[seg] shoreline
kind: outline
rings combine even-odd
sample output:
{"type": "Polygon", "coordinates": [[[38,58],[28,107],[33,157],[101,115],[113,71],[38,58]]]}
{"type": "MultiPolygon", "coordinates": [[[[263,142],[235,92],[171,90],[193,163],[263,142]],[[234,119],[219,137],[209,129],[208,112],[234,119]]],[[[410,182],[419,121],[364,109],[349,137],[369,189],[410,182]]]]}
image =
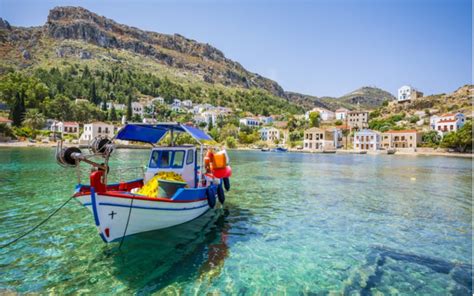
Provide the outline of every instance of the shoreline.
{"type": "MultiPolygon", "coordinates": [[[[442,156],[449,157],[468,158],[472,159],[474,156],[474,154],[470,153],[445,152],[427,151],[419,151],[415,152],[403,151],[398,151],[393,155],[414,156],[442,156]]],[[[57,143],[41,143],[19,142],[0,142],[0,148],[56,148],[57,143]]],[[[324,154],[354,154],[365,155],[354,150],[346,150],[340,149],[335,152],[331,153],[326,153],[318,151],[308,151],[292,149],[288,149],[289,154],[290,153],[324,154]]],[[[134,145],[116,145],[116,149],[150,149],[150,146],[134,145]]],[[[231,151],[233,150],[240,151],[260,151],[260,149],[256,149],[248,147],[240,147],[238,148],[226,148],[231,151]]],[[[378,152],[369,151],[366,155],[388,155],[382,151],[378,152]]],[[[80,148],[85,148],[85,145],[79,145],[80,148]]],[[[65,146],[68,146],[72,144],[66,143],[65,146]]],[[[78,145],[77,143],[72,145],[78,145]]],[[[265,153],[271,153],[270,151],[265,153]]]]}

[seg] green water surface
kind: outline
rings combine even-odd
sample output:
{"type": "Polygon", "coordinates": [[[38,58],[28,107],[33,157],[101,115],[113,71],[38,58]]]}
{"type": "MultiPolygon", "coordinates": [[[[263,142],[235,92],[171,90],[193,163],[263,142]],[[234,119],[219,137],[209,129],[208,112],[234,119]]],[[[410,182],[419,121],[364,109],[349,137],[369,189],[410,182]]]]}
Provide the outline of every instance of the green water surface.
{"type": "MultiPolygon", "coordinates": [[[[472,161],[468,159],[433,157],[390,156],[245,152],[230,152],[234,175],[224,208],[213,211],[192,222],[169,229],[151,232],[127,238],[120,251],[117,244],[105,245],[98,235],[90,212],[75,201],[70,203],[46,224],[16,244],[0,250],[0,293],[6,291],[63,294],[179,294],[268,295],[372,294],[467,295],[472,294],[472,161]]],[[[75,171],[62,168],[55,163],[53,148],[2,148],[0,154],[0,244],[5,244],[43,219],[73,193],[77,178],[75,171]]],[[[120,150],[115,152],[112,168],[144,165],[149,153],[143,150],[120,150]]],[[[131,169],[111,175],[111,180],[130,179],[140,176],[138,171],[131,169]]]]}

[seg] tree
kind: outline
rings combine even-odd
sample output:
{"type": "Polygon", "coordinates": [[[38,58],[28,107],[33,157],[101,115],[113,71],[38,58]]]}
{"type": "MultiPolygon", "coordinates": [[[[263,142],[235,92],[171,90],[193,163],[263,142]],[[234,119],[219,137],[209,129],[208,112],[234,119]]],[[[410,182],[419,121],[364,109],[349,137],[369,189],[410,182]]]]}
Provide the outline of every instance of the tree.
{"type": "Polygon", "coordinates": [[[471,151],[473,142],[472,133],[472,122],[466,122],[465,125],[456,132],[451,132],[444,136],[441,145],[446,148],[453,148],[461,152],[465,152],[469,148],[471,151]]]}
{"type": "Polygon", "coordinates": [[[130,94],[127,99],[127,111],[126,116],[127,120],[131,120],[132,118],[132,113],[133,115],[132,108],[132,97],[130,94]]]}
{"type": "Polygon", "coordinates": [[[236,142],[235,138],[234,138],[230,136],[225,139],[226,146],[229,148],[235,148],[236,146],[236,142]]]}
{"type": "Polygon", "coordinates": [[[422,139],[422,141],[425,145],[430,146],[430,147],[439,145],[441,138],[437,131],[432,130],[423,134],[422,139]]]}
{"type": "Polygon", "coordinates": [[[100,99],[97,94],[96,87],[95,81],[94,83],[93,81],[91,86],[90,93],[90,101],[95,105],[99,105],[101,100],[100,99]]]}
{"type": "Polygon", "coordinates": [[[117,121],[117,116],[115,107],[113,103],[112,103],[111,107],[109,111],[108,118],[109,121],[117,121]]]}
{"type": "Polygon", "coordinates": [[[25,114],[23,122],[24,125],[34,130],[38,130],[42,128],[45,124],[46,120],[43,114],[38,111],[34,109],[29,109],[25,114]]]}
{"type": "Polygon", "coordinates": [[[319,127],[320,121],[320,116],[319,112],[312,112],[309,114],[310,126],[313,127],[319,127]]]}
{"type": "Polygon", "coordinates": [[[102,107],[102,111],[106,112],[107,110],[107,102],[108,101],[104,100],[102,102],[101,109],[102,107]]]}
{"type": "Polygon", "coordinates": [[[213,123],[211,119],[208,123],[208,128],[207,126],[208,131],[211,131],[213,128],[213,123]]]}
{"type": "Polygon", "coordinates": [[[345,148],[347,151],[348,145],[348,135],[350,134],[350,130],[346,128],[344,129],[342,129],[342,134],[345,138],[345,148]]]}
{"type": "Polygon", "coordinates": [[[343,124],[342,120],[336,120],[335,123],[336,126],[341,126],[343,124]]]}
{"type": "Polygon", "coordinates": [[[11,118],[13,122],[13,125],[18,127],[21,126],[23,119],[25,111],[25,105],[23,97],[23,95],[19,93],[21,92],[17,92],[11,113],[11,118]]]}

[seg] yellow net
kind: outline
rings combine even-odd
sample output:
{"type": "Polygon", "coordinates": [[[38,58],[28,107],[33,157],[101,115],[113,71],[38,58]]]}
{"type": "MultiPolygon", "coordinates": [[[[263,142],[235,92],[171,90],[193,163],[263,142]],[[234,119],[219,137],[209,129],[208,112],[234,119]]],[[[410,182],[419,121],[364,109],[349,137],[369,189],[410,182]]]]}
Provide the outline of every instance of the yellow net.
{"type": "Polygon", "coordinates": [[[180,174],[173,172],[160,172],[157,174],[145,184],[144,185],[141,189],[137,191],[137,195],[138,194],[150,197],[158,197],[158,187],[159,179],[165,180],[182,182],[186,182],[180,174]]]}

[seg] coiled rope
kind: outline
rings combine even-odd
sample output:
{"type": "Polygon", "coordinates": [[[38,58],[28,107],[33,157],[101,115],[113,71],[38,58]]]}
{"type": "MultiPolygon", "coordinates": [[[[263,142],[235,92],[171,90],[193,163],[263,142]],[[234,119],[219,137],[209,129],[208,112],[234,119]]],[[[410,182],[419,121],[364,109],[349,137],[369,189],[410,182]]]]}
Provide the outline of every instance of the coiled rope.
{"type": "Polygon", "coordinates": [[[0,246],[0,249],[3,249],[15,243],[21,239],[34,231],[49,220],[52,217],[68,203],[75,197],[73,196],[70,197],[70,198],[63,203],[60,207],[55,210],[46,218],[38,224],[31,229],[21,235],[8,243],[4,245],[0,246]]]}

